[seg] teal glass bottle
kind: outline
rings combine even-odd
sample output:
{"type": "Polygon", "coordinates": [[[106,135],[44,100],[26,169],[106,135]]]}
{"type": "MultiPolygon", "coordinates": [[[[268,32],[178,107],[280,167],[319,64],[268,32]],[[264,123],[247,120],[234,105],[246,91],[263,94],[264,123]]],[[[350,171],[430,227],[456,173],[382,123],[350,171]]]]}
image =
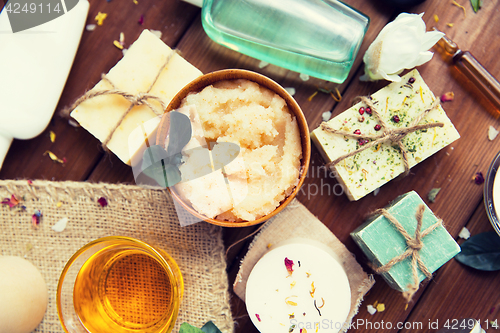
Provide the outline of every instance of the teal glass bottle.
{"type": "Polygon", "coordinates": [[[347,77],[357,54],[369,24],[369,17],[339,1],[333,0],[204,0],[202,8],[202,23],[205,31],[212,40],[231,49],[266,62],[331,82],[342,83],[347,77]]]}

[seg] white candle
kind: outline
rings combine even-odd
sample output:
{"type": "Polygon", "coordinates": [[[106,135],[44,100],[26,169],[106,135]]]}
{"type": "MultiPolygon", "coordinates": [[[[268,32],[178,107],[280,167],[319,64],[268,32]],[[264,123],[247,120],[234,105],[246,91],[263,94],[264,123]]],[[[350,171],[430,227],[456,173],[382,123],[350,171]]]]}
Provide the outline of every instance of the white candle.
{"type": "Polygon", "coordinates": [[[291,332],[297,333],[328,332],[338,333],[345,323],[351,307],[351,296],[348,278],[341,264],[334,258],[334,254],[320,244],[304,240],[298,240],[277,247],[266,254],[255,265],[248,278],[246,289],[246,305],[248,313],[252,321],[261,333],[291,332]]]}

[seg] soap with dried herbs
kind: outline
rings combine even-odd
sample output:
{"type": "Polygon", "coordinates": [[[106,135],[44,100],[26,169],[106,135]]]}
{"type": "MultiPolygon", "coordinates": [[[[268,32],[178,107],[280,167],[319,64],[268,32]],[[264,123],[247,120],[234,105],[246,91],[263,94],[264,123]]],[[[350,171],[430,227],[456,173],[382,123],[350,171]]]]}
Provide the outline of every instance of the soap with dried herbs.
{"type": "MultiPolygon", "coordinates": [[[[424,111],[430,109],[417,125],[421,125],[442,122],[444,126],[417,130],[409,132],[401,141],[407,154],[407,160],[410,168],[421,162],[456,140],[460,137],[457,131],[441,106],[430,108],[437,99],[416,69],[403,76],[401,82],[394,82],[376,92],[368,97],[389,129],[402,129],[410,127],[414,119],[424,111]]],[[[350,200],[358,200],[401,174],[405,172],[404,161],[399,145],[389,139],[342,160],[330,167],[339,182],[350,200]]],[[[320,126],[311,133],[311,137],[326,163],[330,163],[370,143],[370,139],[362,139],[364,135],[371,136],[384,134],[384,130],[371,110],[365,102],[360,102],[325,123],[328,127],[348,133],[359,134],[361,138],[351,137],[336,133],[330,133],[320,126]]]]}
{"type": "MultiPolygon", "coordinates": [[[[376,267],[380,267],[386,264],[392,259],[400,255],[407,250],[407,244],[405,238],[384,215],[375,215],[370,217],[360,226],[352,232],[351,236],[361,249],[371,263],[376,267]]],[[[460,247],[455,241],[442,224],[422,238],[423,246],[419,251],[419,256],[431,274],[461,251],[460,247]]],[[[413,239],[417,225],[416,214],[417,208],[422,203],[425,207],[421,228],[422,232],[436,223],[439,220],[414,190],[398,197],[385,208],[404,228],[413,239]]],[[[411,260],[411,256],[394,265],[388,272],[382,273],[384,280],[394,289],[401,291],[406,291],[408,285],[413,284],[411,260]]],[[[427,277],[418,269],[419,282],[427,277]]]]}

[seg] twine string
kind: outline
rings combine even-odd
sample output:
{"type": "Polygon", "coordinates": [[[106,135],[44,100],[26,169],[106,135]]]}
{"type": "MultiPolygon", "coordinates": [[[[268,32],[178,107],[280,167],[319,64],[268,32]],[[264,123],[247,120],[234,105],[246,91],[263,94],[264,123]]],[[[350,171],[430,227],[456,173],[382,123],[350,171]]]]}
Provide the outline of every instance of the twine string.
{"type": "Polygon", "coordinates": [[[163,71],[168,65],[174,54],[179,52],[177,50],[173,50],[168,56],[150,85],[146,91],[134,94],[118,89],[112,81],[104,74],[101,75],[101,79],[109,84],[113,88],[94,91],[88,91],[74,102],[70,107],[62,110],[62,116],[69,118],[70,112],[80,105],[82,103],[88,100],[99,96],[108,95],[117,95],[121,96],[131,103],[127,110],[123,113],[104,141],[102,141],[102,147],[107,151],[107,145],[120,125],[121,125],[127,116],[136,105],[145,105],[150,109],[158,116],[162,115],[167,106],[161,98],[149,93],[157,81],[163,71]],[[150,103],[151,99],[159,103],[162,111],[159,111],[150,103]]]}
{"type": "Polygon", "coordinates": [[[418,291],[419,284],[418,269],[429,279],[432,279],[432,274],[422,261],[419,252],[424,247],[423,238],[443,224],[441,219],[423,231],[421,231],[423,218],[423,214],[425,210],[425,206],[421,203],[417,209],[415,216],[417,223],[414,238],[410,235],[396,218],[385,209],[379,209],[374,212],[374,214],[382,214],[397,230],[405,239],[408,248],[401,254],[393,258],[383,266],[377,267],[373,267],[374,271],[379,274],[387,272],[395,265],[400,262],[411,256],[411,264],[413,283],[407,286],[407,290],[403,292],[403,296],[409,304],[414,294],[418,291]]]}
{"type": "Polygon", "coordinates": [[[341,161],[372,147],[387,141],[390,141],[397,144],[402,155],[405,170],[404,175],[408,174],[410,169],[407,150],[402,141],[408,134],[417,131],[437,127],[443,127],[445,123],[439,122],[418,125],[419,123],[428,113],[437,108],[440,104],[438,98],[433,102],[430,108],[426,109],[417,115],[409,125],[408,127],[398,128],[393,128],[388,125],[380,114],[370,97],[360,96],[355,99],[357,104],[359,101],[364,103],[371,108],[372,112],[381,127],[381,134],[371,135],[373,134],[356,134],[332,128],[327,122],[322,122],[321,125],[322,130],[334,134],[342,135],[351,138],[358,139],[372,140],[357,149],[341,156],[326,165],[329,169],[341,161]]]}

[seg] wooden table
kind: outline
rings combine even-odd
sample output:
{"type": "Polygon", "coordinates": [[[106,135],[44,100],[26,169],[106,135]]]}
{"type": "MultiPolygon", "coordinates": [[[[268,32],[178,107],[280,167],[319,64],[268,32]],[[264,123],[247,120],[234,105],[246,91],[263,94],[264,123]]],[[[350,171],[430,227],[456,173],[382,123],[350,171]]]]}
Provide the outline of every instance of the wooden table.
{"type": "MultiPolygon", "coordinates": [[[[311,131],[320,124],[323,112],[331,110],[335,116],[348,107],[353,97],[375,92],[387,82],[363,83],[357,79],[363,72],[362,55],[384,25],[394,18],[399,11],[378,1],[350,0],[345,2],[370,16],[371,24],[349,77],[341,86],[317,80],[302,81],[298,74],[272,66],[260,69],[258,61],[215,44],[206,35],[201,26],[199,9],[178,0],[138,0],[137,5],[131,0],[91,1],[87,23],[95,23],[94,18],[99,11],[109,13],[103,25],[92,31],[84,31],[79,49],[55,115],[46,130],[39,136],[31,140],[13,142],[0,173],[0,179],[35,179],[122,183],[134,183],[132,171],[115,156],[104,152],[97,140],[84,129],[72,127],[57,114],[95,84],[123,55],[113,44],[113,40],[118,39],[120,32],[124,32],[126,48],[136,39],[144,28],[161,30],[164,43],[180,50],[186,59],[205,73],[226,68],[242,68],[256,71],[271,77],[285,87],[295,87],[295,98],[305,114],[311,131]],[[344,97],[338,104],[329,95],[321,93],[308,100],[319,86],[331,89],[338,88],[344,97]],[[43,153],[48,150],[68,160],[64,165],[54,162],[43,153]],[[55,132],[57,137],[53,144],[49,139],[49,131],[55,132]],[[137,23],[143,14],[144,25],[137,23]]],[[[489,125],[499,128],[498,115],[477,90],[448,63],[446,58],[437,53],[432,60],[418,69],[436,96],[452,90],[456,98],[443,106],[462,137],[458,141],[411,169],[411,174],[402,180],[395,180],[383,186],[377,196],[371,194],[356,202],[349,202],[345,195],[337,195],[330,193],[337,181],[317,173],[323,162],[317,150],[313,147],[311,161],[311,172],[297,198],[315,215],[357,256],[359,262],[369,271],[362,254],[350,238],[349,233],[362,222],[367,213],[386,204],[400,194],[415,190],[424,198],[433,187],[442,188],[435,203],[429,203],[430,208],[443,219],[449,232],[457,239],[461,228],[466,227],[474,234],[492,230],[483,205],[483,185],[476,185],[472,179],[476,172],[486,173],[490,163],[500,148],[500,138],[489,142],[487,135],[489,125]]],[[[478,318],[487,332],[495,332],[488,321],[500,318],[500,273],[476,271],[451,260],[436,272],[432,281],[424,283],[406,310],[403,298],[380,278],[367,296],[354,320],[356,325],[350,332],[433,332],[437,321],[439,328],[466,318],[478,318]],[[371,316],[366,309],[366,304],[385,303],[386,310],[371,316]]],[[[495,77],[500,78],[500,63],[497,58],[500,51],[500,0],[486,0],[478,13],[474,13],[468,0],[456,0],[466,11],[450,1],[428,1],[409,10],[415,13],[425,12],[424,19],[429,30],[433,25],[445,32],[464,50],[469,50],[495,77]]],[[[236,295],[231,298],[236,332],[256,332],[246,312],[244,304],[236,295]]],[[[240,259],[245,253],[247,242],[241,242],[228,252],[228,268],[229,284],[233,283],[240,259]]],[[[231,228],[223,230],[227,247],[256,228],[231,228]]]]}

